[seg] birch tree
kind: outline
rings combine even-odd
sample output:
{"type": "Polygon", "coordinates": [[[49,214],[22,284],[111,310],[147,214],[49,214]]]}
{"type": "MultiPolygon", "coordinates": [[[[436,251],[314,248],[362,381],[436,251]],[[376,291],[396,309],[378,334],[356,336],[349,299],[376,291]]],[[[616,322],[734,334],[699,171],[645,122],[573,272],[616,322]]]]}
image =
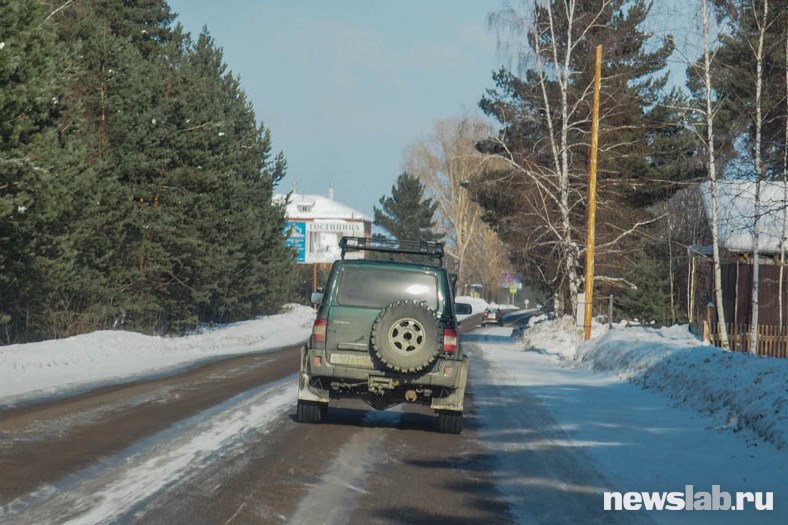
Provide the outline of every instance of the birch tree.
{"type": "Polygon", "coordinates": [[[761,114],[761,155],[767,179],[782,168],[782,145],[784,138],[783,114],[784,88],[784,50],[783,31],[788,25],[788,0],[768,0],[768,18],[763,23],[763,13],[767,3],[763,0],[716,0],[709,4],[714,6],[717,20],[724,24],[725,31],[721,32],[712,71],[719,108],[716,124],[718,137],[732,137],[726,153],[739,162],[735,166],[747,177],[753,180],[755,153],[756,76],[760,76],[762,88],[760,96],[761,114]],[[757,68],[761,32],[764,39],[759,53],[762,59],[760,73],[757,68]]]}
{"type": "Polygon", "coordinates": [[[652,162],[649,147],[658,133],[652,117],[666,79],[659,74],[674,46],[668,38],[659,46],[647,46],[651,36],[638,29],[648,14],[649,5],[641,1],[608,0],[588,1],[534,1],[531,10],[521,13],[507,6],[490,17],[501,41],[526,42],[525,48],[516,48],[518,74],[503,69],[494,75],[498,90],[489,90],[479,105],[504,126],[499,134],[480,145],[481,149],[506,164],[506,168],[489,175],[476,187],[479,199],[515,258],[528,267],[553,293],[557,313],[574,311],[581,286],[582,256],[584,249],[586,192],[593,71],[592,51],[598,43],[604,46],[599,166],[597,269],[610,283],[621,277],[632,252],[623,247],[627,238],[651,220],[643,210],[659,192],[652,192],[662,172],[652,162]]]}
{"type": "MultiPolygon", "coordinates": [[[[509,7],[491,16],[491,22],[516,34],[524,34],[532,52],[533,68],[529,73],[534,96],[541,98],[541,107],[526,108],[526,119],[543,119],[541,125],[546,129],[545,144],[537,145],[547,157],[540,159],[517,157],[505,132],[495,138],[494,154],[511,168],[514,177],[524,177],[535,190],[531,206],[537,216],[541,216],[539,236],[534,241],[558,252],[560,270],[553,276],[545,277],[559,288],[566,284],[572,312],[576,311],[580,280],[578,269],[580,251],[575,239],[572,213],[577,203],[577,194],[573,194],[572,178],[578,175],[571,172],[569,161],[570,149],[570,128],[576,124],[572,119],[574,111],[588,96],[570,102],[569,87],[576,73],[572,68],[573,56],[579,42],[597,22],[608,2],[604,2],[582,29],[576,26],[577,3],[573,1],[555,5],[563,12],[554,13],[554,3],[549,1],[543,4],[535,3],[530,24],[526,15],[519,14],[509,7]],[[559,26],[564,29],[559,35],[559,26]]],[[[555,308],[561,314],[564,310],[561,294],[557,292],[555,308]]]]}
{"type": "Polygon", "coordinates": [[[703,115],[705,119],[707,160],[707,169],[710,186],[712,245],[716,306],[721,344],[722,349],[729,349],[729,343],[723,299],[721,264],[720,260],[718,206],[717,169],[715,153],[714,118],[713,89],[711,79],[711,71],[712,55],[710,39],[711,20],[708,5],[708,0],[701,0],[701,21],[703,28],[703,43],[702,80],[705,98],[705,111],[703,115]]]}
{"type": "Polygon", "coordinates": [[[511,269],[507,250],[495,232],[485,224],[473,238],[472,246],[466,255],[466,274],[470,284],[475,283],[482,283],[485,297],[490,301],[497,301],[495,294],[499,288],[501,273],[511,269]]]}
{"type": "MultiPolygon", "coordinates": [[[[782,171],[783,175],[783,202],[788,204],[788,27],[786,27],[785,36],[785,99],[783,161],[782,171]]],[[[788,206],[783,206],[783,213],[782,232],[780,246],[780,259],[779,282],[778,292],[779,320],[780,324],[784,324],[784,290],[786,255],[786,242],[788,223],[788,206]]]]}
{"type": "Polygon", "coordinates": [[[465,117],[437,120],[430,136],[413,143],[406,153],[405,170],[420,179],[436,207],[436,216],[439,228],[445,231],[446,252],[453,264],[458,277],[460,289],[478,276],[489,273],[489,265],[471,256],[472,252],[482,252],[488,258],[496,258],[501,250],[496,236],[482,219],[483,209],[473,199],[467,188],[470,182],[487,169],[491,169],[495,165],[475,148],[475,143],[491,135],[493,131],[489,124],[478,118],[465,117]]]}
{"type": "MultiPolygon", "coordinates": [[[[755,194],[753,228],[753,266],[752,301],[751,353],[757,354],[759,325],[760,252],[761,186],[765,173],[762,155],[762,102],[761,98],[763,85],[764,39],[768,24],[768,18],[769,4],[768,0],[764,0],[762,13],[754,12],[758,36],[757,46],[754,50],[756,65],[755,92],[755,142],[754,146],[755,166],[755,194]]],[[[757,9],[753,5],[753,10],[757,9]]]]}

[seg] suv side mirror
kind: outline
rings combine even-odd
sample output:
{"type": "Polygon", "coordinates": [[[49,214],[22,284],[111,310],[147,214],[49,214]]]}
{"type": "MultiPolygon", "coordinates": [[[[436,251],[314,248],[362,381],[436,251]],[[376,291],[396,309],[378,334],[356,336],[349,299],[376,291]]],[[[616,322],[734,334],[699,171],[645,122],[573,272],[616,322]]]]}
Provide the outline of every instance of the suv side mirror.
{"type": "Polygon", "coordinates": [[[322,292],[313,292],[311,295],[311,302],[314,304],[321,304],[323,299],[324,293],[322,292]]]}
{"type": "Polygon", "coordinates": [[[470,315],[472,312],[472,308],[471,304],[465,303],[455,303],[455,313],[458,315],[470,315]]]}

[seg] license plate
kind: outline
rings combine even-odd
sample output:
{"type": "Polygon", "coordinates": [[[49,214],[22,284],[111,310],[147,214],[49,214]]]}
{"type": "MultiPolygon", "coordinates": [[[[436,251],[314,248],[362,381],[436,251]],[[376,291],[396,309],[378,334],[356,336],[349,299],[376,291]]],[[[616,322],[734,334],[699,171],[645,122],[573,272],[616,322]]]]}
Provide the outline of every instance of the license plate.
{"type": "Polygon", "coordinates": [[[369,368],[374,367],[371,358],[368,354],[358,353],[351,354],[343,353],[332,353],[330,356],[330,361],[332,364],[352,366],[368,367],[369,368]]]}

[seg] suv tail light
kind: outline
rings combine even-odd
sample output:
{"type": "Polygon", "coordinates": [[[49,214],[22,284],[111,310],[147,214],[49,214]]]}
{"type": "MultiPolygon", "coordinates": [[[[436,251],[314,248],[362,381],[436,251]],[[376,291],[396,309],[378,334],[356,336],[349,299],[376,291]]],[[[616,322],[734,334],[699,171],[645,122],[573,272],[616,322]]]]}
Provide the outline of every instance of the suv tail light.
{"type": "Polygon", "coordinates": [[[313,345],[317,343],[325,344],[326,333],[327,325],[327,319],[316,319],[312,331],[312,341],[313,345]]]}
{"type": "Polygon", "coordinates": [[[450,328],[444,328],[443,335],[443,353],[455,353],[457,349],[457,345],[458,341],[457,332],[450,328]]]}

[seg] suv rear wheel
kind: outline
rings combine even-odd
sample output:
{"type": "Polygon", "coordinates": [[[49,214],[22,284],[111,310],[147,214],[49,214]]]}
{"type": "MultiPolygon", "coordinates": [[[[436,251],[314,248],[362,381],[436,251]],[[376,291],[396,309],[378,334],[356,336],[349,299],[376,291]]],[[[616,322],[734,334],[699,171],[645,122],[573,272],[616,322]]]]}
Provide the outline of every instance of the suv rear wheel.
{"type": "Polygon", "coordinates": [[[440,344],[438,320],[434,312],[421,303],[410,301],[397,301],[385,307],[373,323],[371,340],[373,348],[379,360],[392,370],[403,372],[417,372],[432,364],[437,356],[440,344]]]}
{"type": "Polygon", "coordinates": [[[438,429],[440,433],[459,434],[462,430],[462,421],[463,413],[454,411],[443,411],[438,413],[438,429]]]}
{"type": "Polygon", "coordinates": [[[297,412],[296,417],[298,422],[307,423],[319,423],[323,421],[327,411],[327,403],[321,403],[298,400],[297,403],[297,412]]]}

